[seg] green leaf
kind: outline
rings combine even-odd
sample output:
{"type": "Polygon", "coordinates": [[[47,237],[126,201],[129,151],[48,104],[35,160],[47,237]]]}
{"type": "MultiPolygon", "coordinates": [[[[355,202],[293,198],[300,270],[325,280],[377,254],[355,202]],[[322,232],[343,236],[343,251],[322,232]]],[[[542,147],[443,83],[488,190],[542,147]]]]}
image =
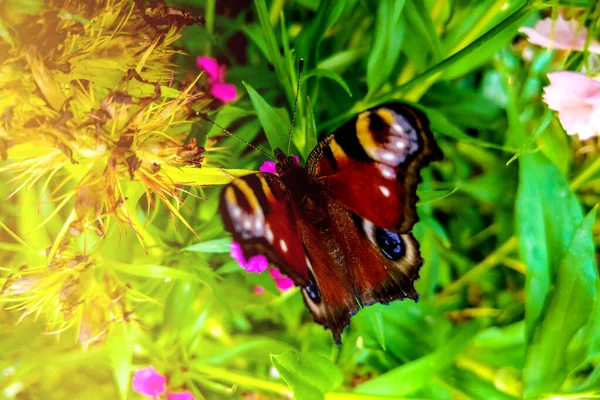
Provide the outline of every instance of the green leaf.
{"type": "MultiPolygon", "coordinates": [[[[306,116],[305,118],[307,126],[306,129],[306,139],[305,141],[306,145],[306,149],[312,150],[317,145],[318,141],[318,135],[312,103],[308,97],[306,99],[306,116]]],[[[303,154],[305,160],[308,154],[303,154]]]]}
{"type": "Polygon", "coordinates": [[[330,0],[328,1],[321,1],[317,12],[302,29],[295,41],[295,47],[297,56],[305,59],[307,66],[312,67],[316,65],[319,60],[317,58],[317,50],[323,37],[329,28],[338,20],[347,4],[345,0],[330,0]]]}
{"type": "MultiPolygon", "coordinates": [[[[595,283],[598,277],[594,260],[595,250],[592,238],[592,229],[595,220],[596,212],[595,207],[577,228],[559,265],[556,280],[548,295],[539,321],[534,328],[532,340],[528,347],[523,376],[525,398],[537,398],[540,394],[550,393],[559,389],[570,372],[567,356],[567,348],[578,331],[588,323],[593,307],[596,294],[595,283]]],[[[585,360],[586,352],[574,365],[576,366],[585,360]]]]}
{"type": "Polygon", "coordinates": [[[272,355],[271,359],[273,364],[285,382],[291,387],[294,392],[294,398],[300,400],[315,400],[324,399],[324,394],[339,386],[343,382],[343,377],[342,373],[335,364],[328,359],[319,355],[312,353],[303,353],[299,354],[293,351],[289,351],[279,355],[272,355]]]}
{"type": "Polygon", "coordinates": [[[129,325],[123,323],[116,324],[110,332],[108,343],[109,354],[118,391],[120,399],[126,399],[130,383],[131,366],[133,354],[133,340],[129,325]]]}
{"type": "Polygon", "coordinates": [[[451,366],[456,356],[471,342],[479,328],[478,324],[473,323],[459,328],[453,338],[440,347],[432,353],[420,358],[402,365],[372,379],[358,386],[355,391],[359,393],[378,395],[395,395],[399,396],[411,394],[426,386],[435,375],[451,366]]]}
{"type": "Polygon", "coordinates": [[[231,176],[236,177],[240,177],[257,172],[252,170],[238,169],[226,169],[205,167],[199,168],[186,166],[177,168],[177,167],[162,164],[161,171],[166,173],[171,180],[177,184],[200,185],[221,185],[230,183],[232,179],[231,176]]]}
{"type": "Polygon", "coordinates": [[[398,61],[398,57],[389,55],[395,54],[399,54],[403,43],[405,28],[402,17],[402,11],[406,2],[405,0],[382,0],[378,2],[376,29],[373,40],[372,49],[367,62],[367,83],[370,94],[374,93],[384,83],[388,80],[395,66],[398,61]]]}
{"type": "Polygon", "coordinates": [[[517,149],[512,148],[485,141],[468,135],[447,119],[444,114],[439,111],[429,108],[419,107],[425,111],[430,121],[430,127],[433,132],[443,134],[454,139],[483,147],[501,150],[513,153],[517,151],[517,149]]]}
{"type": "Polygon", "coordinates": [[[555,166],[540,153],[522,155],[519,160],[519,184],[516,203],[516,223],[521,257],[527,267],[525,290],[526,331],[530,340],[534,326],[542,311],[546,296],[554,279],[558,267],[573,237],[573,233],[583,218],[581,208],[575,196],[571,191],[566,180],[555,166]]]}
{"type": "Polygon", "coordinates": [[[341,51],[319,61],[317,65],[317,69],[329,70],[341,74],[347,70],[351,65],[361,60],[369,53],[370,47],[365,46],[341,51]]]}
{"type": "Polygon", "coordinates": [[[268,141],[273,151],[277,148],[287,151],[288,137],[287,126],[272,107],[251,87],[245,83],[243,83],[251,99],[253,105],[256,110],[258,118],[263,128],[268,141]]]}
{"type": "Polygon", "coordinates": [[[286,96],[291,105],[293,103],[294,95],[293,90],[292,81],[290,80],[286,71],[285,62],[282,56],[276,39],[274,30],[270,22],[270,17],[265,0],[254,0],[258,17],[268,52],[270,61],[274,68],[277,76],[281,84],[283,85],[286,96]]]}
{"type": "Polygon", "coordinates": [[[417,205],[423,205],[438,201],[445,198],[450,196],[458,190],[458,188],[455,188],[451,190],[427,190],[417,191],[417,195],[419,199],[417,205]]]}
{"type": "Polygon", "coordinates": [[[115,262],[111,262],[110,264],[115,270],[129,275],[157,279],[163,279],[168,278],[172,279],[193,280],[199,280],[196,276],[182,270],[165,266],[145,264],[128,264],[115,262]]]}
{"type": "Polygon", "coordinates": [[[336,73],[332,71],[321,69],[315,69],[303,75],[302,80],[307,81],[311,77],[321,77],[329,79],[334,81],[340,85],[346,92],[352,98],[352,93],[346,82],[343,79],[343,78],[336,73]]]}
{"type": "Polygon", "coordinates": [[[451,80],[462,76],[485,63],[496,53],[503,47],[513,39],[518,29],[529,15],[529,8],[524,0],[518,3],[514,3],[513,8],[517,5],[522,7],[513,11],[511,15],[506,18],[497,25],[490,29],[468,46],[470,51],[445,70],[444,75],[444,79],[451,80]]]}
{"type": "Polygon", "coordinates": [[[193,252],[212,253],[228,253],[231,249],[231,238],[221,238],[203,242],[196,243],[181,250],[185,251],[193,252]]]}

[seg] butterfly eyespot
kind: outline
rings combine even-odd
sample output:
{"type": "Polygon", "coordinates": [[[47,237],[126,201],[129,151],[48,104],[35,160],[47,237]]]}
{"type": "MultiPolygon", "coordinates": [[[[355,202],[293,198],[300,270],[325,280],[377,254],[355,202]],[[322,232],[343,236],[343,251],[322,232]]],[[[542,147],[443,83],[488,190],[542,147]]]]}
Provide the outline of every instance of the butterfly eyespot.
{"type": "Polygon", "coordinates": [[[313,303],[318,304],[321,302],[321,295],[317,285],[313,278],[311,279],[307,285],[304,288],[308,296],[313,303]]]}
{"type": "Polygon", "coordinates": [[[404,256],[405,252],[405,247],[403,242],[401,238],[397,233],[378,227],[377,227],[375,231],[375,238],[377,245],[381,251],[388,259],[396,261],[400,259],[404,256]]]}

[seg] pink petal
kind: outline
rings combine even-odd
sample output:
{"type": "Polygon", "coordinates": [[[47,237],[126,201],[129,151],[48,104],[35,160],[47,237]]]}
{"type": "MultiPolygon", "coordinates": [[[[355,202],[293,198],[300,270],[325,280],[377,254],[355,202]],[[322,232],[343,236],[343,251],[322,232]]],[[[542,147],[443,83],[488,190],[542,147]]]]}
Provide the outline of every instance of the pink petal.
{"type": "Polygon", "coordinates": [[[544,100],[550,109],[558,111],[558,116],[561,123],[566,132],[571,135],[579,135],[580,139],[586,139],[598,134],[600,130],[600,82],[590,78],[582,74],[568,71],[561,71],[548,74],[550,85],[544,88],[544,100]]]}
{"type": "Polygon", "coordinates": [[[293,287],[294,283],[292,279],[284,276],[284,277],[275,280],[276,287],[281,291],[286,291],[293,287]]]}
{"type": "Polygon", "coordinates": [[[268,266],[268,262],[267,258],[263,255],[255,255],[246,260],[243,254],[240,244],[236,242],[232,242],[230,252],[230,256],[237,261],[241,268],[245,270],[249,273],[261,273],[265,271],[268,266]]]}
{"type": "Polygon", "coordinates": [[[259,169],[260,172],[265,172],[275,174],[277,174],[276,165],[277,163],[273,161],[265,161],[259,169]]]}
{"type": "Polygon", "coordinates": [[[221,73],[221,69],[216,59],[210,57],[202,56],[197,58],[197,67],[206,72],[208,79],[209,83],[218,82],[221,73]]]}
{"type": "Polygon", "coordinates": [[[214,82],[211,87],[210,90],[211,95],[217,99],[223,102],[231,102],[237,98],[237,91],[235,86],[230,84],[219,82],[214,82]]]}
{"type": "Polygon", "coordinates": [[[242,252],[240,244],[235,241],[231,243],[230,257],[231,257],[236,260],[239,264],[245,263],[246,262],[242,252]]]}
{"type": "Polygon", "coordinates": [[[245,268],[248,273],[255,273],[259,274],[265,271],[268,266],[268,262],[267,258],[263,255],[258,255],[252,256],[248,259],[247,263],[247,267],[245,268]]]}
{"type": "Polygon", "coordinates": [[[265,291],[265,289],[261,286],[255,286],[253,290],[253,293],[256,295],[262,295],[265,291]]]}
{"type": "Polygon", "coordinates": [[[190,392],[188,391],[184,391],[186,392],[171,392],[167,394],[167,400],[195,400],[195,399],[194,395],[190,392]]]}
{"type": "Polygon", "coordinates": [[[294,283],[292,279],[286,276],[282,275],[280,271],[276,268],[272,268],[268,270],[270,274],[273,278],[275,282],[277,288],[281,291],[285,291],[289,289],[294,286],[294,283]]]}
{"type": "Polygon", "coordinates": [[[141,394],[151,396],[156,396],[165,392],[166,388],[166,380],[164,376],[159,373],[151,366],[140,369],[135,372],[132,379],[132,386],[134,391],[141,394]]]}
{"type": "Polygon", "coordinates": [[[573,107],[587,98],[595,95],[600,92],[600,83],[580,73],[567,71],[560,71],[548,74],[550,85],[544,88],[544,101],[548,104],[549,108],[559,112],[562,109],[573,107]]]}
{"type": "MultiPolygon", "coordinates": [[[[578,21],[574,20],[567,21],[560,14],[555,21],[549,18],[538,21],[533,28],[521,27],[520,31],[527,34],[530,43],[545,47],[566,50],[584,50],[587,33],[586,28],[580,25],[578,21]]],[[[590,52],[597,48],[597,42],[593,40],[590,43],[590,52]]]]}

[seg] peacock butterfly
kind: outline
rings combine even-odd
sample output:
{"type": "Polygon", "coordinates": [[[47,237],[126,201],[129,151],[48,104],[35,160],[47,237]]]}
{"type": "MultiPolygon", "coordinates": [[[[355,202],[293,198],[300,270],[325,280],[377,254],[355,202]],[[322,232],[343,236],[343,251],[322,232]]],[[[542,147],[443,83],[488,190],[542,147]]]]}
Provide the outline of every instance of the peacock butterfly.
{"type": "Polygon", "coordinates": [[[301,290],[305,302],[316,322],[331,330],[336,343],[341,342],[341,333],[361,307],[407,298],[418,299],[414,284],[423,261],[420,255],[419,245],[410,230],[418,219],[416,211],[416,188],[421,179],[419,171],[431,161],[441,158],[441,153],[429,128],[428,118],[419,110],[403,103],[390,103],[366,111],[349,121],[319,143],[310,153],[305,167],[301,167],[293,157],[286,156],[279,148],[275,150],[277,175],[266,173],[252,174],[233,180],[221,193],[220,210],[226,228],[240,245],[245,259],[262,254],[284,274],[288,275],[301,290]]]}

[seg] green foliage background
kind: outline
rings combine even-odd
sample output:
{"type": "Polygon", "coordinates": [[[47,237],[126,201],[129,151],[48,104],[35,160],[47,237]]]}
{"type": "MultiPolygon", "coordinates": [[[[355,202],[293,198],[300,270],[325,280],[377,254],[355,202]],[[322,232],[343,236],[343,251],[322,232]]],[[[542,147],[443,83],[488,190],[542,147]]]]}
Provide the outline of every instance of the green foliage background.
{"type": "MultiPolygon", "coordinates": [[[[143,231],[144,252],[134,232],[112,228],[94,253],[100,264],[94,268],[89,282],[110,271],[115,286],[125,286],[127,316],[103,325],[97,341],[81,346],[79,321],[52,335],[62,297],[42,311],[22,318],[14,297],[0,296],[6,307],[0,313],[0,397],[9,399],[138,398],[129,387],[132,371],[150,364],[167,376],[170,388],[191,390],[198,399],[244,398],[353,399],[450,399],[591,398],[600,396],[600,308],[595,246],[600,238],[595,206],[600,198],[600,160],[597,140],[584,143],[566,135],[555,116],[540,100],[548,71],[595,69],[589,53],[564,53],[528,45],[517,29],[561,12],[584,23],[591,37],[597,37],[600,8],[595,1],[457,0],[258,0],[250,1],[180,0],[172,4],[206,17],[206,25],[186,27],[176,44],[185,51],[175,59],[181,67],[180,80],[188,70],[196,75],[195,56],[210,55],[228,65],[227,80],[238,87],[239,100],[210,111],[216,122],[270,153],[276,147],[286,148],[300,56],[305,60],[291,151],[304,160],[319,138],[364,109],[396,99],[412,103],[426,111],[445,158],[423,172],[418,209],[421,221],[414,227],[425,262],[417,286],[421,301],[372,306],[355,315],[339,347],[322,327],[313,323],[297,289],[281,294],[267,275],[246,274],[228,255],[230,240],[216,211],[220,188],[211,185],[227,181],[217,169],[256,170],[265,157],[206,122],[196,120],[188,134],[210,149],[202,169],[183,168],[181,181],[206,188],[185,188],[204,199],[187,196],[178,211],[200,236],[195,235],[158,203],[143,231]],[[267,288],[263,295],[252,294],[256,284],[267,288]]],[[[35,188],[5,201],[0,208],[2,276],[6,279],[44,252],[44,242],[58,234],[69,213],[56,213],[53,222],[30,232],[52,213],[52,203],[39,210],[35,188]]],[[[145,224],[147,204],[138,196],[131,207],[140,224],[145,224]]],[[[1,173],[0,197],[5,198],[14,190],[9,172],[1,173]]],[[[93,288],[114,295],[111,287],[93,288]]]]}

